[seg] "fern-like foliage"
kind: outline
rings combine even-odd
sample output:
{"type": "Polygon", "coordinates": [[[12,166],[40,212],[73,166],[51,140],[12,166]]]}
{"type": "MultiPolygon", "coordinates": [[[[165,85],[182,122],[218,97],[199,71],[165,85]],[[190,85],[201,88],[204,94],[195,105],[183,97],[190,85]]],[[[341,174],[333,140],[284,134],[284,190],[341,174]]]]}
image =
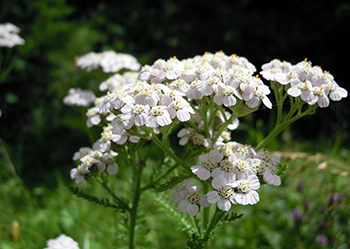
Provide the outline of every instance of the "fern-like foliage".
{"type": "Polygon", "coordinates": [[[288,166],[288,163],[280,163],[276,166],[277,168],[277,173],[275,174],[280,175],[284,174],[284,172],[288,166]]]}
{"type": "Polygon", "coordinates": [[[68,189],[71,193],[79,197],[94,203],[104,206],[104,207],[113,208],[123,212],[126,210],[122,206],[111,203],[109,199],[107,198],[99,198],[95,196],[88,194],[76,187],[69,186],[68,189]]]}
{"type": "Polygon", "coordinates": [[[181,229],[186,231],[190,233],[194,233],[194,229],[190,222],[187,219],[189,218],[178,209],[174,207],[174,203],[164,196],[164,194],[148,192],[148,193],[155,202],[160,208],[163,211],[175,220],[179,225],[181,229]]]}
{"type": "Polygon", "coordinates": [[[170,177],[167,181],[159,185],[154,187],[157,192],[163,192],[170,189],[181,182],[185,179],[189,177],[184,175],[180,175],[178,176],[174,176],[170,177]]]}
{"type": "Polygon", "coordinates": [[[228,213],[224,215],[220,221],[220,222],[217,223],[216,227],[219,227],[220,225],[228,223],[236,220],[242,218],[243,214],[244,215],[243,213],[239,214],[235,213],[228,213]]]}
{"type": "Polygon", "coordinates": [[[187,245],[189,249],[203,249],[204,247],[204,245],[203,244],[209,240],[209,237],[203,239],[195,233],[193,233],[187,241],[186,245],[187,245]]]}

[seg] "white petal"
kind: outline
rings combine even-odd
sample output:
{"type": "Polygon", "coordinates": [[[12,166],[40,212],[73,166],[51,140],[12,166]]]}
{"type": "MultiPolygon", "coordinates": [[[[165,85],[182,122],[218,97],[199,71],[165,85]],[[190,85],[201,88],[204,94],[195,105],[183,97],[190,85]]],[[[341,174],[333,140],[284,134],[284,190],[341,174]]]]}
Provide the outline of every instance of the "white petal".
{"type": "Polygon", "coordinates": [[[187,206],[191,204],[186,200],[182,200],[179,204],[178,207],[183,213],[187,213],[187,206]]]}
{"type": "Polygon", "coordinates": [[[172,196],[172,199],[174,203],[179,203],[182,199],[179,192],[176,191],[172,196]]]}
{"type": "Polygon", "coordinates": [[[227,181],[224,176],[218,175],[220,176],[218,176],[214,178],[213,178],[212,182],[212,186],[213,188],[218,190],[225,186],[227,183],[227,181]]]}
{"type": "Polygon", "coordinates": [[[207,194],[207,201],[212,204],[216,203],[220,201],[220,197],[217,191],[212,191],[208,193],[207,194]]]}
{"type": "Polygon", "coordinates": [[[192,204],[191,204],[187,206],[187,213],[191,215],[192,216],[196,216],[198,214],[199,210],[199,209],[198,205],[192,204]]]}
{"type": "Polygon", "coordinates": [[[288,89],[287,92],[287,93],[293,97],[297,97],[301,95],[301,90],[299,88],[295,87],[292,87],[288,89]]]}
{"type": "Polygon", "coordinates": [[[113,164],[108,166],[107,169],[108,174],[112,175],[117,174],[117,173],[119,169],[118,165],[115,163],[113,164]]]}
{"type": "Polygon", "coordinates": [[[207,195],[203,195],[201,196],[200,197],[199,204],[203,207],[209,207],[210,205],[210,203],[208,201],[207,195]]]}
{"type": "Polygon", "coordinates": [[[177,118],[182,122],[186,122],[186,121],[190,120],[191,116],[190,115],[187,111],[179,110],[178,110],[176,114],[177,114],[177,118]]]}
{"type": "Polygon", "coordinates": [[[228,200],[223,199],[221,200],[217,203],[217,205],[220,210],[227,211],[230,209],[232,204],[230,204],[232,203],[228,200]]]}
{"type": "Polygon", "coordinates": [[[188,142],[189,138],[187,137],[182,137],[179,142],[180,145],[183,146],[188,142]]]}

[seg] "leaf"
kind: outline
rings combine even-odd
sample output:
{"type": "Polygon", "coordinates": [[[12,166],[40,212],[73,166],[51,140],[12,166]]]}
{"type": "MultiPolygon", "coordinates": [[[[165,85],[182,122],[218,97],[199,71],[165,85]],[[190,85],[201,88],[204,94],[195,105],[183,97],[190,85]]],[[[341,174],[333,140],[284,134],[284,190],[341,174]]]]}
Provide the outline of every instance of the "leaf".
{"type": "Polygon", "coordinates": [[[181,182],[185,179],[189,177],[188,176],[180,175],[178,176],[173,176],[171,177],[164,183],[154,187],[157,192],[163,192],[170,189],[181,182]]]}
{"type": "Polygon", "coordinates": [[[277,166],[277,173],[275,174],[280,175],[284,174],[284,172],[288,166],[288,163],[279,163],[277,166]]]}
{"type": "Polygon", "coordinates": [[[190,233],[194,233],[194,229],[188,220],[187,221],[188,216],[182,213],[179,209],[175,208],[174,207],[174,203],[167,198],[162,194],[149,192],[149,195],[155,200],[156,204],[160,205],[161,210],[168,214],[171,217],[178,223],[183,230],[187,230],[190,233]]]}
{"type": "Polygon", "coordinates": [[[111,203],[109,199],[105,198],[99,198],[86,193],[79,189],[75,187],[70,186],[68,189],[70,192],[77,196],[87,200],[103,206],[108,207],[114,208],[118,210],[125,211],[125,209],[121,206],[111,203]]]}
{"type": "Polygon", "coordinates": [[[195,233],[194,232],[188,240],[186,244],[190,249],[203,249],[204,247],[204,245],[203,244],[208,241],[210,237],[202,239],[195,233]]]}

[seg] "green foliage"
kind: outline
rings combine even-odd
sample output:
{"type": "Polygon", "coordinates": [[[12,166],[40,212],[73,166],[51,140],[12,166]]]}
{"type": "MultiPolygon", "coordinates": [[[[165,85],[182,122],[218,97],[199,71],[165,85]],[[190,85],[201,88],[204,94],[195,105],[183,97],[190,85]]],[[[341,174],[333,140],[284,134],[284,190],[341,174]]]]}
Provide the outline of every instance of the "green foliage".
{"type": "Polygon", "coordinates": [[[175,220],[178,224],[181,229],[186,231],[189,233],[193,233],[194,229],[191,224],[188,220],[189,216],[182,213],[168,197],[163,194],[157,194],[150,192],[148,193],[160,208],[160,209],[175,220]]]}
{"type": "Polygon", "coordinates": [[[99,198],[86,193],[78,188],[76,187],[69,186],[67,189],[73,194],[88,201],[93,202],[102,206],[107,207],[113,208],[117,210],[124,211],[125,211],[123,206],[112,204],[108,198],[99,198]]]}
{"type": "Polygon", "coordinates": [[[181,182],[185,179],[189,177],[184,175],[183,175],[179,175],[177,176],[173,176],[169,178],[166,182],[161,184],[157,186],[155,186],[155,190],[158,192],[163,192],[172,188],[181,182]]]}
{"type": "Polygon", "coordinates": [[[194,233],[190,235],[190,240],[189,238],[186,244],[187,245],[189,249],[203,249],[204,247],[204,243],[208,241],[209,239],[209,237],[204,239],[200,238],[197,233],[194,233]]]}
{"type": "Polygon", "coordinates": [[[280,176],[281,175],[283,175],[288,167],[288,163],[280,163],[276,165],[277,169],[277,170],[276,174],[280,176]]]}

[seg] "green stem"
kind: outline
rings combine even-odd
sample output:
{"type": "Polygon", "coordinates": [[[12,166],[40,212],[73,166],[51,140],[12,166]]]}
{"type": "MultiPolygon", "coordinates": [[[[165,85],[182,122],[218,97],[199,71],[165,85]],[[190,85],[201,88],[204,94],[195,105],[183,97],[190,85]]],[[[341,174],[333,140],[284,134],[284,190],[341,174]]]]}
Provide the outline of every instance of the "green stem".
{"type": "Polygon", "coordinates": [[[114,201],[124,208],[124,209],[128,211],[132,210],[130,208],[124,201],[114,194],[114,193],[109,187],[107,183],[98,178],[95,178],[112,197],[113,197],[114,201]]]}
{"type": "Polygon", "coordinates": [[[219,130],[216,134],[212,142],[214,144],[220,136],[222,133],[223,132],[224,132],[228,125],[232,123],[232,122],[236,117],[236,116],[233,112],[231,116],[222,126],[221,126],[219,130]]]}
{"type": "MultiPolygon", "coordinates": [[[[207,229],[209,221],[210,211],[211,204],[209,207],[205,208],[204,207],[203,214],[203,230],[207,229]]],[[[203,188],[204,193],[208,193],[209,189],[208,187],[208,183],[204,181],[203,188]]]]}
{"type": "Polygon", "coordinates": [[[217,224],[221,219],[225,213],[224,211],[220,210],[217,208],[206,231],[204,235],[203,239],[207,239],[209,238],[211,233],[217,224]]]}
{"type": "Polygon", "coordinates": [[[154,141],[156,145],[166,153],[172,158],[174,159],[176,163],[177,163],[181,166],[187,171],[190,171],[190,169],[188,165],[185,162],[175,155],[175,153],[171,151],[171,149],[161,142],[157,136],[153,133],[151,137],[152,141],[154,141]]]}
{"type": "MultiPolygon", "coordinates": [[[[311,106],[305,111],[303,112],[298,112],[298,114],[293,117],[289,118],[290,115],[287,115],[287,117],[281,123],[277,124],[267,137],[260,142],[255,149],[259,150],[265,147],[282,131],[288,126],[299,119],[314,112],[318,106],[317,105],[311,106]]],[[[300,111],[300,106],[296,105],[291,107],[291,109],[290,114],[293,108],[293,115],[298,108],[300,111]]]]}
{"type": "Polygon", "coordinates": [[[178,164],[173,165],[175,166],[170,167],[167,171],[160,175],[154,180],[145,186],[141,188],[141,192],[142,192],[152,187],[159,181],[169,174],[179,166],[178,164]]]}
{"type": "Polygon", "coordinates": [[[198,220],[195,218],[197,217],[191,216],[191,219],[193,227],[195,227],[199,236],[201,236],[201,229],[198,223],[198,220]]]}
{"type": "Polygon", "coordinates": [[[129,237],[129,247],[130,249],[134,249],[135,247],[135,231],[137,216],[138,206],[141,194],[142,193],[141,188],[141,177],[143,168],[141,165],[138,170],[136,168],[135,171],[135,178],[134,196],[131,210],[130,211],[130,218],[129,237]]]}

